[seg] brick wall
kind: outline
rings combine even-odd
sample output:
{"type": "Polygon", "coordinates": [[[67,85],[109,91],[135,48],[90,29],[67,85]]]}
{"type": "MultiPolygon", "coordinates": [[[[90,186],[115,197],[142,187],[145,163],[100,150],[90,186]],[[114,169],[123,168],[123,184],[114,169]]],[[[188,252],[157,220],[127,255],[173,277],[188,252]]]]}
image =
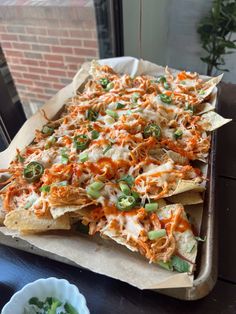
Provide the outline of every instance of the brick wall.
{"type": "MultiPolygon", "coordinates": [[[[20,97],[26,112],[28,116],[59,90],[70,82],[80,65],[85,61],[98,57],[98,46],[96,30],[95,13],[92,1],[81,1],[73,2],[73,6],[41,6],[23,5],[19,6],[11,5],[11,6],[0,3],[0,42],[20,97]]],[[[37,0],[31,1],[37,4],[37,0]]],[[[61,2],[65,4],[65,0],[61,2]]]]}

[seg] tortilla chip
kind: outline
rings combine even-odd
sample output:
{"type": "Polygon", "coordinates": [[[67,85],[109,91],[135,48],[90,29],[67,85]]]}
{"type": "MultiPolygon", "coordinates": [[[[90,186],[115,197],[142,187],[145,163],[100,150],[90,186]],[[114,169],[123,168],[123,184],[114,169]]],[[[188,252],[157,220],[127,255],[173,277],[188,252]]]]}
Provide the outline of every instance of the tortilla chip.
{"type": "Polygon", "coordinates": [[[90,62],[87,62],[83,63],[80,69],[76,74],[73,79],[73,82],[72,80],[74,94],[76,94],[77,90],[87,81],[90,75],[89,72],[90,67],[91,63],[90,62]]]}
{"type": "Polygon", "coordinates": [[[200,193],[198,192],[193,191],[190,191],[186,192],[171,196],[166,199],[172,203],[179,203],[183,205],[190,205],[203,203],[203,199],[200,193]]]}
{"type": "Polygon", "coordinates": [[[180,180],[177,185],[176,189],[168,196],[170,196],[178,194],[185,192],[194,190],[196,192],[201,192],[205,190],[205,187],[197,182],[192,180],[180,180]]]}
{"type": "MultiPolygon", "coordinates": [[[[174,236],[177,243],[177,252],[182,256],[193,263],[195,263],[195,261],[197,253],[197,241],[192,231],[188,229],[183,232],[174,231],[174,236]]],[[[166,218],[170,218],[174,213],[177,210],[178,206],[182,206],[182,204],[172,204],[174,205],[169,205],[160,209],[158,209],[157,214],[160,220],[161,219],[166,218]]],[[[183,209],[182,214],[182,219],[188,221],[188,219],[185,211],[183,209]]]]}
{"type": "Polygon", "coordinates": [[[122,245],[126,247],[133,252],[137,252],[139,250],[136,247],[132,246],[126,242],[128,241],[127,240],[123,238],[119,235],[117,235],[116,231],[108,228],[109,227],[106,227],[102,229],[100,235],[104,238],[108,238],[114,241],[118,244],[122,245]]]}
{"type": "Polygon", "coordinates": [[[5,218],[4,223],[5,226],[10,229],[21,231],[26,231],[39,232],[51,230],[58,230],[60,229],[65,230],[69,230],[70,226],[69,217],[65,215],[57,219],[47,218],[38,218],[33,211],[31,211],[23,209],[18,209],[20,210],[15,210],[8,213],[5,218]]]}
{"type": "Polygon", "coordinates": [[[158,203],[158,207],[160,208],[167,205],[166,201],[163,199],[157,199],[159,200],[154,201],[158,203]]]}
{"type": "MultiPolygon", "coordinates": [[[[193,270],[196,257],[197,253],[197,242],[192,231],[188,229],[182,232],[176,231],[175,230],[173,234],[176,240],[177,253],[181,256],[185,258],[190,262],[189,264],[190,268],[189,267],[190,274],[193,270]]],[[[133,252],[137,252],[138,250],[135,245],[128,243],[127,244],[127,240],[123,238],[118,230],[110,229],[109,225],[105,227],[100,231],[102,237],[108,238],[114,241],[119,244],[124,246],[133,252]]],[[[173,215],[175,215],[175,212],[180,205],[183,208],[182,204],[172,204],[174,205],[169,205],[159,208],[156,213],[160,220],[164,218],[169,218],[173,215]]],[[[188,221],[185,211],[183,209],[181,219],[188,221]]]]}
{"type": "Polygon", "coordinates": [[[201,103],[197,106],[197,110],[196,115],[201,115],[210,111],[211,111],[215,110],[215,106],[210,103],[206,102],[202,103],[201,103]]]}
{"type": "MultiPolygon", "coordinates": [[[[85,211],[81,209],[88,207],[91,204],[86,204],[81,206],[71,205],[67,205],[52,207],[50,208],[50,212],[53,218],[56,219],[62,216],[66,213],[71,213],[82,214],[80,215],[86,214],[87,208],[85,211]]],[[[95,202],[91,202],[92,205],[95,202]]],[[[78,216],[77,214],[76,216],[78,216]]]]}
{"type": "Polygon", "coordinates": [[[183,156],[176,152],[169,150],[167,151],[166,152],[166,153],[169,157],[170,158],[176,163],[181,165],[185,165],[188,164],[189,160],[188,162],[188,158],[183,156]]]}
{"type": "Polygon", "coordinates": [[[0,206],[0,225],[3,225],[4,224],[4,220],[6,215],[6,213],[3,209],[1,205],[0,206]]]}
{"type": "Polygon", "coordinates": [[[191,230],[187,230],[183,232],[174,232],[174,234],[177,244],[177,248],[178,254],[179,254],[189,261],[193,263],[195,263],[196,258],[197,254],[197,249],[198,243],[194,236],[192,231],[191,230]]]}
{"type": "Polygon", "coordinates": [[[208,131],[213,131],[219,128],[225,124],[231,121],[232,121],[232,119],[228,119],[224,118],[215,112],[214,111],[210,111],[202,115],[202,119],[203,118],[210,124],[204,128],[208,131]]]}
{"type": "Polygon", "coordinates": [[[199,98],[203,100],[207,98],[212,92],[215,87],[221,80],[223,76],[223,74],[220,75],[216,77],[214,77],[208,81],[206,81],[203,85],[202,91],[203,89],[204,91],[205,92],[201,95],[198,95],[199,98]]]}

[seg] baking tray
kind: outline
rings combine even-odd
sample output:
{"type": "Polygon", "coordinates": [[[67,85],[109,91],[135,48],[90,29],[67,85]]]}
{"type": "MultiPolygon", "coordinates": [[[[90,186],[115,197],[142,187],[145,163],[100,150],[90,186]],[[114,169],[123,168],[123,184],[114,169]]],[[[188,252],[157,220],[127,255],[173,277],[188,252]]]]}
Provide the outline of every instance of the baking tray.
{"type": "MultiPolygon", "coordinates": [[[[201,233],[202,237],[206,235],[206,241],[202,243],[199,243],[199,247],[197,261],[197,269],[195,273],[195,277],[193,283],[193,287],[186,288],[159,289],[154,291],[182,300],[196,300],[205,297],[213,288],[216,282],[217,276],[217,245],[216,210],[215,202],[216,168],[215,164],[216,158],[216,130],[212,134],[212,144],[208,167],[208,177],[209,179],[204,200],[204,208],[202,220],[201,233]]],[[[79,267],[77,264],[63,257],[38,249],[27,242],[23,240],[4,235],[0,233],[0,243],[4,245],[19,249],[28,252],[62,262],[74,266],[79,267]]]]}
{"type": "Polygon", "coordinates": [[[208,295],[213,288],[217,280],[218,266],[218,247],[217,224],[216,199],[215,191],[216,183],[216,155],[217,131],[212,132],[211,149],[208,165],[208,176],[207,174],[208,182],[204,198],[204,207],[200,234],[207,237],[205,242],[199,242],[198,254],[196,263],[197,267],[194,277],[193,286],[189,288],[180,288],[168,289],[154,290],[160,293],[183,300],[198,300],[208,295]]]}
{"type": "MultiPolygon", "coordinates": [[[[196,300],[205,297],[213,288],[216,282],[217,276],[217,237],[216,214],[215,197],[216,175],[216,130],[211,135],[211,149],[209,157],[207,179],[208,177],[208,182],[204,197],[204,207],[202,219],[200,236],[206,236],[206,242],[199,242],[198,254],[196,263],[197,267],[194,276],[193,286],[188,288],[157,289],[153,291],[183,300],[196,300]]],[[[0,233],[0,243],[7,246],[15,248],[41,256],[81,268],[81,266],[68,259],[38,248],[21,239],[10,237],[12,236],[7,236],[0,233]]],[[[216,102],[216,109],[218,107],[216,102]]],[[[63,108],[59,111],[63,110],[63,108]]]]}

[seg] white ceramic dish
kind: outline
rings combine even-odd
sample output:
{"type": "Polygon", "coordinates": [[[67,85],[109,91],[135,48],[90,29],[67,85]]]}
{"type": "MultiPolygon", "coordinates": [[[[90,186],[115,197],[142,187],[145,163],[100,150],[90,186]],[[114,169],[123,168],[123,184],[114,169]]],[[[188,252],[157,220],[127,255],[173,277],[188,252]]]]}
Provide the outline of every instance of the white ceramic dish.
{"type": "Polygon", "coordinates": [[[41,300],[43,300],[47,297],[55,297],[64,302],[66,301],[70,303],[80,314],[88,314],[90,313],[87,307],[85,298],[79,291],[75,285],[70,284],[67,280],[63,279],[59,279],[53,277],[45,279],[40,279],[26,285],[19,291],[15,293],[7,304],[3,308],[1,314],[24,314],[24,308],[28,302],[29,299],[33,297],[37,297],[41,300]]]}

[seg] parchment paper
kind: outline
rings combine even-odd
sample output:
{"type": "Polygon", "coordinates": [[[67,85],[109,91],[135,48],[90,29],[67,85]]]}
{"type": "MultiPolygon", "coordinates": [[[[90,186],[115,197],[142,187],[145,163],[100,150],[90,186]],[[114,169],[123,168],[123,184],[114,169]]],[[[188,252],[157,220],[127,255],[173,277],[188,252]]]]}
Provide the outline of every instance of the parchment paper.
{"type": "MultiPolygon", "coordinates": [[[[44,234],[40,235],[18,235],[4,227],[0,227],[0,232],[8,238],[13,236],[26,241],[35,247],[35,251],[39,249],[50,252],[70,260],[82,267],[90,270],[128,283],[141,289],[155,289],[189,287],[193,286],[193,276],[183,273],[171,272],[161,268],[154,264],[150,264],[137,253],[133,253],[111,241],[102,239],[98,237],[93,237],[81,235],[44,234]]],[[[0,154],[0,168],[6,168],[10,162],[15,156],[16,152],[16,148],[22,149],[32,141],[34,137],[34,129],[40,129],[47,121],[39,111],[25,123],[6,150],[0,154]]],[[[111,65],[118,73],[128,73],[133,76],[140,74],[158,75],[163,74],[164,68],[144,60],[140,60],[130,57],[115,58],[99,60],[99,63],[111,65]]],[[[75,76],[72,83],[61,90],[49,101],[42,108],[46,113],[49,118],[53,118],[62,107],[68,97],[72,97],[78,88],[82,87],[84,83],[89,77],[89,63],[85,63],[75,76]]],[[[197,224],[198,230],[200,227],[203,207],[201,205],[191,206],[191,211],[197,224]]],[[[216,99],[216,91],[215,89],[210,103],[214,106],[216,99]]]]}

